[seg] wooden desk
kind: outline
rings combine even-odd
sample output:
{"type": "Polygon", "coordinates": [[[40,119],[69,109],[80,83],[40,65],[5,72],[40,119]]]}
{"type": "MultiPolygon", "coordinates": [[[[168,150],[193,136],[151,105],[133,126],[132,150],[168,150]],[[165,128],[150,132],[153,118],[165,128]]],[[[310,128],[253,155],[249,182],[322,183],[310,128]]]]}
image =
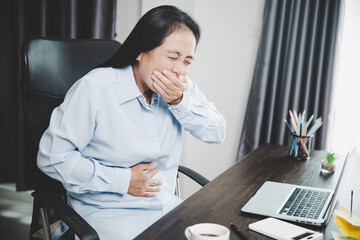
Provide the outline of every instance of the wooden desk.
{"type": "MultiPolygon", "coordinates": [[[[320,163],[323,152],[319,151],[312,151],[311,159],[304,161],[289,159],[287,155],[289,149],[285,146],[281,146],[266,144],[261,146],[212,181],[187,199],[180,205],[159,220],[139,235],[136,239],[172,239],[185,239],[184,232],[185,228],[196,223],[209,222],[217,223],[229,227],[231,222],[237,225],[244,234],[250,239],[270,239],[262,235],[248,229],[248,224],[264,218],[263,216],[242,213],[240,210],[245,204],[255,193],[264,182],[268,180],[302,185],[335,189],[343,164],[344,158],[338,159],[335,174],[327,176],[320,175],[320,163]]],[[[312,229],[324,232],[325,239],[330,239],[330,229],[337,230],[336,226],[329,224],[326,230],[316,227],[312,229]]],[[[230,239],[241,239],[231,231],[230,239]]],[[[343,177],[342,182],[351,183],[349,179],[343,177]]],[[[350,184],[340,184],[341,189],[345,185],[351,188],[350,184]]],[[[354,194],[360,194],[360,192],[354,189],[354,194]]],[[[345,171],[350,167],[348,161],[345,171]]],[[[357,206],[359,211],[360,206],[357,206]]],[[[354,177],[350,174],[347,175],[354,177]]]]}

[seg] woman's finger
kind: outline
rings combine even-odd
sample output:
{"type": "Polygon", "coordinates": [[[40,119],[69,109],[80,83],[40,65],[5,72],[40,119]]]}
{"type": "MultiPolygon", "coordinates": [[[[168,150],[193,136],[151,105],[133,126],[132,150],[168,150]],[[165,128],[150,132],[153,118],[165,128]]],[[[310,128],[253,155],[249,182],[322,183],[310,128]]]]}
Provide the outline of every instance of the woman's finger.
{"type": "MultiPolygon", "coordinates": [[[[155,168],[145,173],[146,174],[148,179],[150,179],[159,172],[159,169],[157,168],[155,168]]],[[[148,180],[151,181],[155,181],[153,180],[148,180]]]]}
{"type": "Polygon", "coordinates": [[[153,74],[156,78],[159,81],[168,88],[169,88],[173,85],[174,85],[172,80],[171,80],[162,73],[158,71],[155,71],[153,74]]]}
{"type": "Polygon", "coordinates": [[[149,180],[148,182],[148,186],[152,187],[161,186],[162,185],[162,181],[158,180],[159,179],[155,179],[153,180],[149,180]]]}
{"type": "MultiPolygon", "coordinates": [[[[155,86],[161,89],[157,89],[155,90],[160,90],[162,92],[167,94],[168,96],[170,91],[171,92],[168,86],[165,85],[164,82],[161,81],[158,77],[153,74],[152,77],[153,80],[155,85],[157,85],[155,86]]],[[[161,94],[160,92],[157,93],[161,94]]]]}
{"type": "Polygon", "coordinates": [[[179,75],[179,76],[174,73],[171,72],[165,69],[162,72],[162,73],[166,79],[168,79],[171,83],[177,87],[181,87],[182,85],[182,84],[186,83],[186,79],[184,83],[184,76],[179,75]]]}

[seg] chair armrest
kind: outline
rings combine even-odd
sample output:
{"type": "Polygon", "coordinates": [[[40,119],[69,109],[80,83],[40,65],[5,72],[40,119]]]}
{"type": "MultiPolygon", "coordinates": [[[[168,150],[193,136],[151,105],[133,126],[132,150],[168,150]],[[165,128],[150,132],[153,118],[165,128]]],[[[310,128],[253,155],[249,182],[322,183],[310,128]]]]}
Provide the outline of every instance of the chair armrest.
{"type": "Polygon", "coordinates": [[[97,233],[88,223],[61,198],[54,194],[45,193],[40,191],[34,191],[31,195],[41,203],[45,206],[52,210],[71,228],[80,239],[85,240],[99,240],[97,233]]]}
{"type": "Polygon", "coordinates": [[[204,186],[211,181],[209,181],[209,180],[193,170],[186,167],[180,165],[178,171],[184,174],[195,181],[196,182],[202,186],[204,186]]]}

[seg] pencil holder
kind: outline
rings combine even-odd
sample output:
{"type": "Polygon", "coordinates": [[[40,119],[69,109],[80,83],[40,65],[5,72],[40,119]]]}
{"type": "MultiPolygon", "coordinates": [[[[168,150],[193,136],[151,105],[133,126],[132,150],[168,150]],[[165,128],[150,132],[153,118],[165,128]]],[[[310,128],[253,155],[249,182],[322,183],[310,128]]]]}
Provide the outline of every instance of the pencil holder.
{"type": "Polygon", "coordinates": [[[309,136],[302,136],[296,135],[293,131],[291,134],[289,148],[289,156],[292,158],[299,160],[305,160],[310,159],[310,156],[312,144],[313,135],[309,136]]]}

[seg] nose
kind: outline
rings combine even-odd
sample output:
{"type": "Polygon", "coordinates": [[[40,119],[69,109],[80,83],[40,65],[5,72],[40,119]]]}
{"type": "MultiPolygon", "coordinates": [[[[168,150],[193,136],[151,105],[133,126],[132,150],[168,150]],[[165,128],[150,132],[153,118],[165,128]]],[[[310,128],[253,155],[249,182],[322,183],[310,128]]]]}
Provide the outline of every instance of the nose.
{"type": "Polygon", "coordinates": [[[172,70],[175,74],[176,73],[178,76],[185,75],[185,68],[184,64],[182,60],[178,60],[178,61],[175,62],[177,63],[174,63],[172,70]]]}

